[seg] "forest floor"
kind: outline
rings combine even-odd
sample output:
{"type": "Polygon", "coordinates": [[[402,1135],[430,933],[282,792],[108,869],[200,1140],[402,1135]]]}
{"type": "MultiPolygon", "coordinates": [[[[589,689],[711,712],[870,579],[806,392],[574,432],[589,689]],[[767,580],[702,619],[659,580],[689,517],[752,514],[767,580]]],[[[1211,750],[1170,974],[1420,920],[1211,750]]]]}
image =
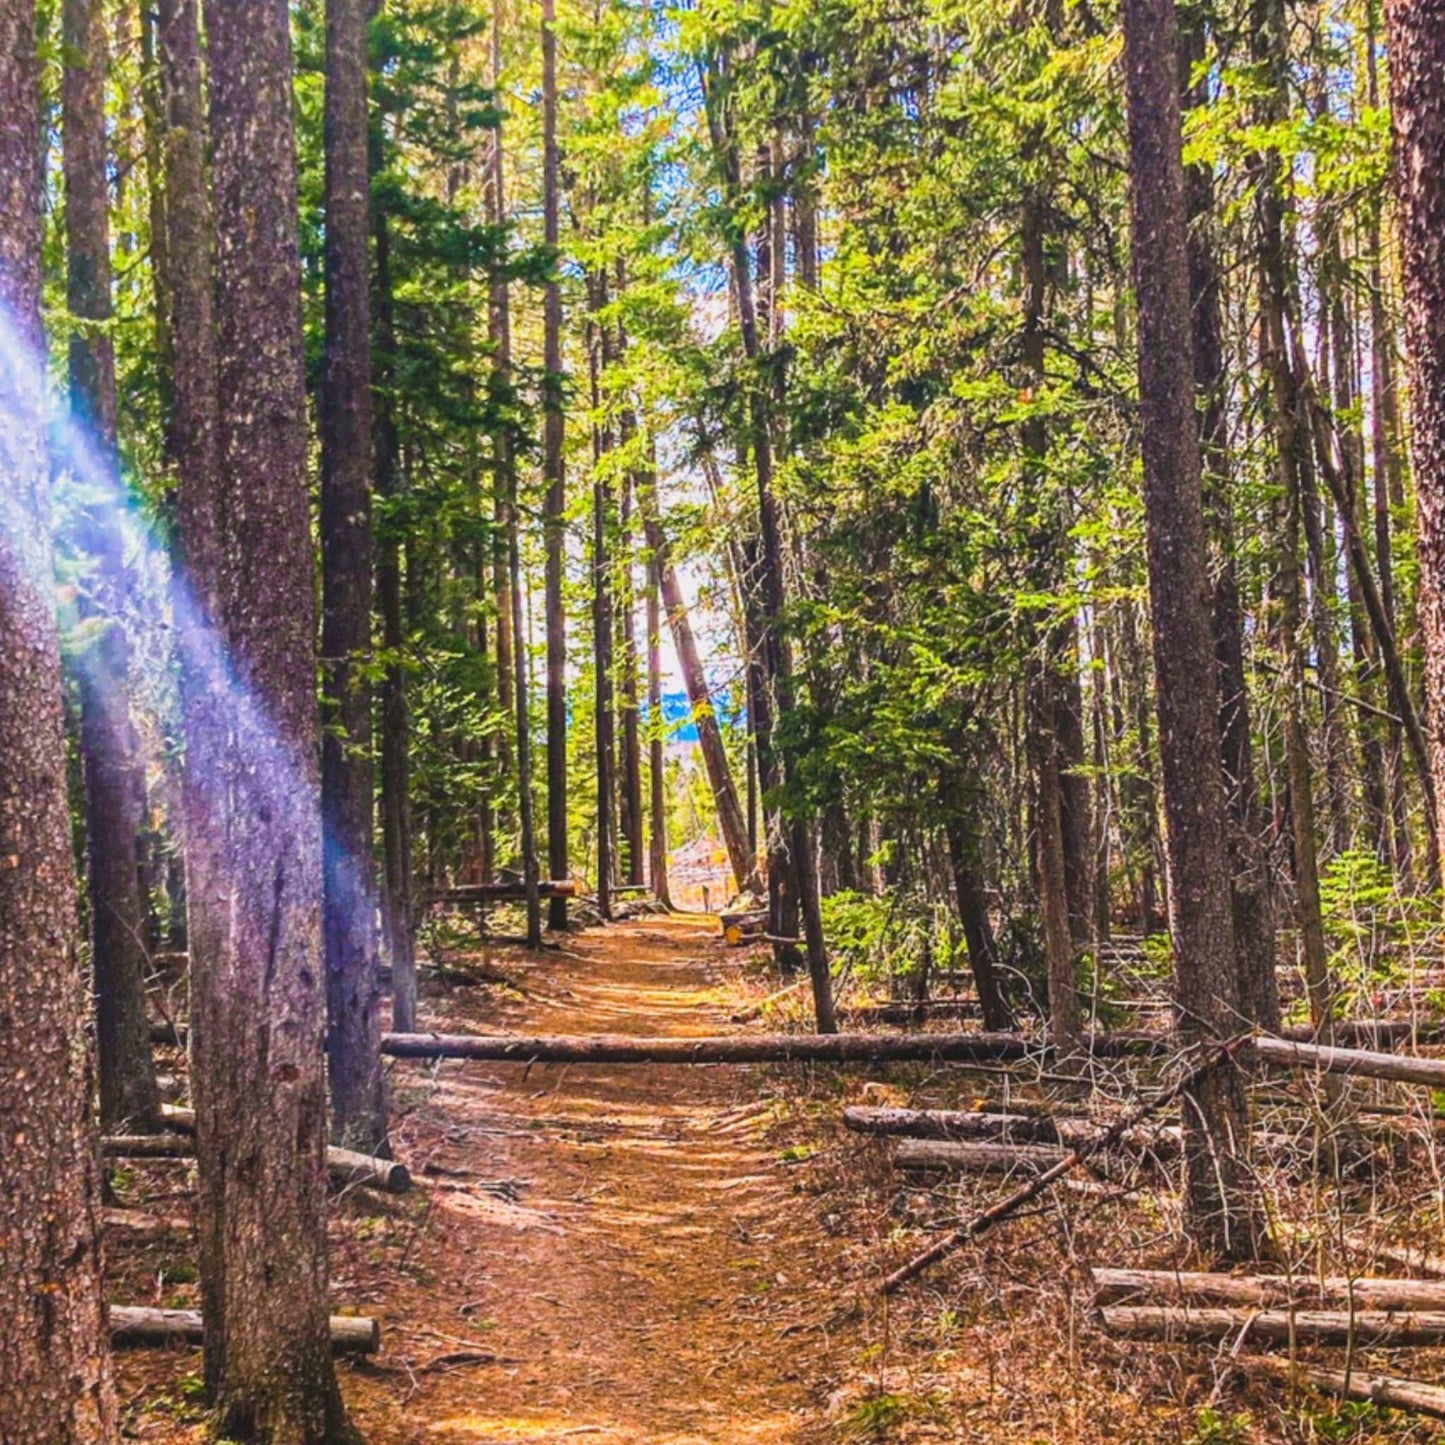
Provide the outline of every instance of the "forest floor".
{"type": "MultiPolygon", "coordinates": [[[[539,1065],[391,1062],[393,1142],[418,1182],[404,1197],[346,1190],[331,1212],[332,1306],[381,1320],[382,1353],[339,1366],[346,1400],[371,1445],[594,1441],[601,1445],[819,1445],[853,1441],[1098,1442],[1111,1444],[1433,1440],[1434,1428],[1359,1406],[1344,1411],[1243,1378],[1225,1349],[1145,1346],[1105,1338],[1094,1323],[1086,1265],[1183,1262],[1177,1203],[1166,1181],[1080,1179],[952,1259],[883,1308],[877,1280],[945,1225],[1008,1188],[986,1177],[940,1187],[899,1182],[887,1143],[843,1134],[841,1105],[861,1101],[981,1106],[1000,1090],[1025,1103],[1028,1086],[972,1069],[539,1065]]],[[[713,918],[636,917],[572,936],[544,953],[449,946],[423,976],[422,1027],[448,1031],[689,1036],[734,1031],[728,1015],[777,986],[762,958],[721,947],[713,918]]],[[[203,1437],[196,1351],[122,1352],[117,1369],[130,1437],[161,1445],[194,1445],[203,1437]]],[[[112,1299],[135,1303],[194,1306],[194,1256],[185,1237],[153,1244],[111,1240],[112,1299]]],[[[166,1215],[185,1211],[185,1164],[151,1163],[119,1176],[119,1201],[166,1215]]],[[[1380,1211],[1379,1186],[1366,1186],[1359,1208],[1380,1211]]]]}

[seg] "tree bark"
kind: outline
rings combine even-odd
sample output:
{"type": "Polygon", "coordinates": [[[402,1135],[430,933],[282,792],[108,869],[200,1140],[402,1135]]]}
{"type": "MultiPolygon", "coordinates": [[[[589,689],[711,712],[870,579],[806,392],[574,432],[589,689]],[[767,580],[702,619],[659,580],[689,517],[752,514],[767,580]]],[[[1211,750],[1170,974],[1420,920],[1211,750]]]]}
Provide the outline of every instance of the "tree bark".
{"type": "MultiPolygon", "coordinates": [[[[558,151],[555,10],[554,0],[542,0],[542,69],[543,197],[544,243],[551,256],[549,276],[544,289],[543,470],[546,486],[544,504],[546,651],[546,708],[548,869],[552,878],[565,878],[569,873],[567,771],[566,635],[563,589],[565,504],[563,375],[561,345],[562,306],[560,284],[557,273],[559,236],[559,155],[558,151]]],[[[567,900],[555,896],[549,903],[549,927],[563,930],[567,923],[567,900]]]]}
{"type": "MultiPolygon", "coordinates": [[[[649,831],[649,865],[652,891],[658,903],[671,908],[668,874],[668,845],[665,743],[666,725],[662,708],[661,664],[661,560],[649,539],[647,562],[647,639],[650,826],[649,831]]],[[[640,492],[639,507],[646,505],[640,492]]]]}
{"type": "Polygon", "coordinates": [[[752,891],[758,887],[756,863],[748,847],[747,829],[706,676],[689,619],[686,602],[657,513],[655,478],[649,479],[642,505],[645,534],[653,559],[672,637],[682,673],[724,844],[739,891],[752,891]]]}
{"type": "Polygon", "coordinates": [[[333,1140],[369,1153],[386,1149],[387,1125],[379,1046],[381,1028],[373,841],[371,694],[367,679],[371,648],[372,558],[370,517],[372,469],[366,15],[365,0],[328,0],[326,12],[325,151],[325,351],[320,391],[323,708],[322,758],[322,812],[324,832],[324,933],[327,995],[327,1055],[333,1140]]]}
{"type": "MultiPolygon", "coordinates": [[[[1173,0],[1125,0],[1124,17],[1134,274],[1138,309],[1138,347],[1146,537],[1169,866],[1169,905],[1181,1036],[1189,1044],[1227,1037],[1238,1027],[1240,1003],[1235,957],[1218,718],[1212,689],[1200,689],[1198,680],[1214,672],[1199,449],[1195,424],[1191,360],[1177,339],[1189,333],[1190,319],[1176,18],[1173,0]]],[[[1227,1056],[1193,1083],[1184,1097],[1187,1221],[1204,1252],[1235,1259],[1256,1252],[1256,1206],[1240,1146],[1249,1137],[1247,1108],[1240,1074],[1227,1056]]]]}
{"type": "Polygon", "coordinates": [[[45,346],[41,327],[43,146],[35,13],[31,0],[3,0],[0,9],[0,317],[0,416],[0,690],[0,851],[9,865],[0,870],[0,1027],[7,1044],[0,1062],[0,1113],[6,1140],[0,1152],[0,1235],[5,1242],[0,1281],[0,1437],[9,1445],[117,1445],[119,1428],[104,1326],[98,1185],[91,1106],[92,1067],[84,1041],[89,1002],[82,977],[67,787],[59,644],[52,599],[53,564],[44,407],[45,346]]]}
{"type": "Polygon", "coordinates": [[[85,507],[79,541],[94,565],[82,594],[81,615],[97,629],[77,661],[86,843],[101,1117],[105,1125],[153,1119],[158,1103],[146,1018],[145,979],[148,966],[137,847],[145,785],[130,714],[130,647],[123,619],[129,588],[122,530],[123,505],[116,431],[116,387],[114,350],[108,327],[112,314],[105,107],[106,52],[103,17],[97,0],[66,0],[62,10],[65,64],[61,83],[68,309],[73,317],[94,325],[71,336],[69,347],[70,406],[74,426],[71,465],[100,497],[85,507]]]}
{"type": "Polygon", "coordinates": [[[321,836],[315,684],[315,614],[308,500],[290,38],[286,11],[264,0],[208,0],[206,11],[216,224],[217,393],[227,399],[217,430],[216,468],[199,495],[196,478],[182,474],[179,499],[183,534],[194,520],[213,547],[188,548],[198,593],[211,598],[227,666],[213,668],[187,706],[188,831],[192,1087],[196,1106],[202,1312],[208,1320],[203,1368],[219,1434],[271,1445],[328,1445],[351,1438],[332,1363],[328,1327],[324,1176],[326,1138],[321,836]]]}
{"type": "Polygon", "coordinates": [[[1013,1027],[1014,1020],[999,975],[998,952],[989,917],[979,865],[977,831],[969,816],[956,816],[947,824],[948,846],[955,887],[957,906],[985,1029],[1003,1030],[1013,1027]]]}
{"type": "Polygon", "coordinates": [[[1390,64],[1395,183],[1398,202],[1407,368],[1411,406],[1411,455],[1418,516],[1417,553],[1420,565],[1419,614],[1425,645],[1425,689],[1438,836],[1445,837],[1445,241],[1445,64],[1445,0],[1386,0],[1385,11],[1390,64]]]}
{"type": "MultiPolygon", "coordinates": [[[[1265,834],[1254,771],[1253,747],[1232,512],[1225,357],[1219,271],[1213,243],[1215,197],[1213,171],[1206,163],[1187,167],[1188,255],[1194,379],[1198,409],[1204,503],[1213,572],[1212,625],[1219,689],[1219,727],[1226,785],[1232,871],[1231,894],[1240,996],[1248,1017],[1259,1027],[1274,1029],[1279,1021],[1274,911],[1265,834]]],[[[1181,31],[1180,59],[1181,87],[1186,105],[1202,109],[1208,103],[1207,78],[1194,75],[1207,59],[1206,34],[1200,9],[1190,6],[1188,27],[1181,31]]]]}

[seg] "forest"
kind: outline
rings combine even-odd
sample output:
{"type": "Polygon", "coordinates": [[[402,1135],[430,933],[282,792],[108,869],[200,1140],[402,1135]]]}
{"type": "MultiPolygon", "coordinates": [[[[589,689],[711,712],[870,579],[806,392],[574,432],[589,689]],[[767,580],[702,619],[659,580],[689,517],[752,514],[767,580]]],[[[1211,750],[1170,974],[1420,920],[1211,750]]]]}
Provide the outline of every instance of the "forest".
{"type": "Polygon", "coordinates": [[[485,1445],[591,1437],[606,1445],[845,1445],[849,1442],[1419,1442],[1445,1423],[1445,56],[1445,0],[358,0],[0,0],[0,1445],[485,1445]]]}

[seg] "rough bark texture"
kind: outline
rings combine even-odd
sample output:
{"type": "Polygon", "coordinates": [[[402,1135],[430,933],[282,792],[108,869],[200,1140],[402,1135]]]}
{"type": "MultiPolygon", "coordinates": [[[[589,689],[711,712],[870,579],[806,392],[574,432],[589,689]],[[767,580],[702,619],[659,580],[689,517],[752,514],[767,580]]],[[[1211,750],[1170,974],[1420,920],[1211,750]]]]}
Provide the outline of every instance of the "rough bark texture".
{"type": "MultiPolygon", "coordinates": [[[[1138,305],[1138,349],[1148,564],[1169,867],[1169,906],[1181,1034],[1190,1042],[1231,1034],[1238,1026],[1240,1000],[1235,965],[1223,779],[1214,691],[1197,686],[1214,668],[1199,453],[1189,352],[1177,344],[1190,325],[1176,24],[1173,0],[1127,0],[1124,9],[1135,282],[1138,305]]],[[[1249,1133],[1240,1075],[1227,1058],[1194,1083],[1184,1100],[1187,1219],[1204,1251],[1237,1258],[1256,1249],[1254,1213],[1240,1154],[1249,1133]]]]}
{"type": "Polygon", "coordinates": [[[329,1351],[324,1209],[326,1128],[321,852],[315,687],[315,615],[307,485],[288,12],[277,0],[212,0],[206,6],[216,227],[216,312],[219,394],[227,400],[217,428],[216,470],[203,496],[183,473],[180,490],[181,523],[215,521],[214,549],[189,551],[200,591],[212,598],[227,666],[212,668],[188,711],[187,743],[191,1006],[192,1085],[197,1119],[199,1254],[205,1337],[204,1372],[220,1436],[272,1445],[320,1445],[350,1438],[329,1351]]]}
{"type": "Polygon", "coordinates": [[[49,493],[43,418],[44,341],[41,331],[41,118],[34,7],[28,0],[3,0],[0,11],[0,266],[0,486],[0,737],[0,963],[0,1111],[5,1137],[0,1164],[0,1441],[5,1445],[112,1445],[119,1437],[104,1329],[97,1178],[90,1108],[92,1078],[86,1040],[87,1001],[81,974],[63,732],[58,635],[53,613],[49,493]]]}
{"type": "Polygon", "coordinates": [[[71,336],[69,348],[70,405],[78,443],[68,461],[101,493],[84,511],[79,541],[91,565],[81,597],[81,614],[95,629],[77,659],[84,786],[87,884],[90,904],[101,1115],[106,1125],[151,1119],[158,1103],[145,1010],[146,949],[137,847],[145,785],[130,715],[129,641],[122,621],[128,588],[119,496],[114,350],[106,324],[112,316],[105,108],[106,51],[103,18],[97,0],[66,0],[62,11],[65,61],[62,83],[63,156],[68,307],[72,315],[98,324],[71,336]]]}
{"type": "Polygon", "coordinates": [[[1411,447],[1417,503],[1420,580],[1419,615],[1425,642],[1425,677],[1430,751],[1440,836],[1445,836],[1445,0],[1387,0],[1385,11],[1389,54],[1407,363],[1412,426],[1411,447]]]}
{"type": "Polygon", "coordinates": [[[369,1153],[386,1146],[387,1130],[379,1042],[381,1028],[373,843],[373,786],[371,762],[371,699],[365,666],[371,651],[372,556],[370,514],[372,472],[366,61],[365,0],[329,0],[326,9],[325,194],[326,345],[320,392],[323,689],[322,806],[324,833],[324,930],[327,1006],[327,1050],[333,1138],[369,1153]]]}
{"type": "Polygon", "coordinates": [[[665,759],[665,725],[662,713],[661,623],[661,562],[649,542],[647,564],[647,677],[649,756],[649,867],[652,892],[660,904],[671,906],[669,881],[665,759]]]}
{"type": "Polygon", "coordinates": [[[986,1029],[1003,1030],[1012,1027],[1014,1021],[1000,980],[998,952],[990,921],[978,856],[979,842],[971,814],[952,819],[948,826],[948,850],[954,880],[958,912],[968,951],[969,962],[986,1029]]]}
{"type": "MultiPolygon", "coordinates": [[[[1193,369],[1198,410],[1204,501],[1213,575],[1212,622],[1219,691],[1219,727],[1228,798],[1234,933],[1241,1000],[1251,1021],[1269,1030],[1279,1025],[1274,916],[1263,820],[1255,781],[1248,690],[1244,662],[1243,619],[1236,568],[1228,447],[1227,386],[1220,279],[1213,244],[1214,183],[1212,167],[1198,163],[1187,169],[1188,253],[1193,369]]],[[[1181,90],[1187,104],[1203,107],[1207,102],[1207,79],[1194,77],[1207,55],[1203,14],[1192,6],[1180,43],[1181,90]]]]}
{"type": "MultiPolygon", "coordinates": [[[[415,1024],[416,988],[413,929],[409,745],[410,729],[405,670],[400,657],[406,641],[403,621],[400,547],[394,534],[381,537],[377,559],[377,587],[383,644],[388,658],[382,684],[380,762],[384,876],[384,924],[386,951],[392,965],[393,1027],[408,1028],[415,1024]]],[[[400,489],[398,432],[389,395],[395,376],[395,334],[389,258],[389,229],[386,214],[378,208],[373,217],[375,248],[374,300],[377,348],[374,363],[378,381],[373,417],[376,491],[380,497],[395,496],[400,489]]]]}
{"type": "MultiPolygon", "coordinates": [[[[544,506],[546,645],[546,735],[547,757],[548,868],[551,878],[568,877],[566,647],[563,599],[565,485],[563,385],[561,343],[562,308],[560,282],[554,273],[544,289],[544,405],[543,470],[546,483],[544,506]]],[[[544,244],[554,252],[559,242],[559,158],[556,131],[557,117],[555,9],[553,0],[543,0],[542,17],[543,146],[544,154],[543,194],[544,244]]],[[[566,928],[567,901],[557,896],[549,904],[549,925],[554,928],[566,928]]]]}

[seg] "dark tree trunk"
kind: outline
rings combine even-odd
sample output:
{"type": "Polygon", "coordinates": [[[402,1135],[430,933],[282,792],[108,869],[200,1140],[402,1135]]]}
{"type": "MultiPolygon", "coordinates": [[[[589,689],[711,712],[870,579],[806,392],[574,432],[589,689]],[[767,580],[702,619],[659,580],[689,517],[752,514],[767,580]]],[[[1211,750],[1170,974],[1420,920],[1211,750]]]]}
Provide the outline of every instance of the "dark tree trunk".
{"type": "Polygon", "coordinates": [[[42,405],[46,352],[40,317],[42,274],[42,129],[35,13],[29,0],[0,2],[0,309],[6,333],[0,369],[0,671],[0,839],[11,864],[0,872],[0,1023],[7,1044],[0,1062],[0,1119],[4,1119],[4,1148],[0,1150],[0,1236],[5,1244],[0,1275],[0,1435],[18,1445],[117,1445],[119,1431],[104,1318],[96,1144],[91,1116],[92,1065],[84,1041],[88,1004],[81,968],[68,800],[58,637],[53,610],[50,500],[42,405]]]}
{"type": "MultiPolygon", "coordinates": [[[[1223,779],[1215,691],[1197,685],[1214,670],[1209,581],[1190,355],[1177,342],[1190,331],[1190,308],[1174,0],[1125,0],[1124,25],[1143,457],[1146,536],[1169,865],[1169,904],[1181,1033],[1188,1043],[1228,1036],[1238,1028],[1240,1001],[1234,949],[1223,779]]],[[[1229,1258],[1256,1251],[1256,1211],[1246,1168],[1236,1151],[1249,1132],[1241,1074],[1227,1059],[1192,1086],[1185,1099],[1186,1207],[1190,1231],[1205,1252],[1229,1258]]]]}
{"type": "MultiPolygon", "coordinates": [[[[540,949],[542,934],[539,867],[532,786],[532,740],[530,723],[528,653],[524,631],[515,450],[515,437],[505,422],[496,439],[497,482],[505,572],[497,571],[499,600],[498,667],[510,669],[509,683],[499,683],[499,697],[513,717],[517,775],[519,841],[526,897],[527,946],[540,949]]],[[[489,335],[494,347],[494,383],[504,401],[512,400],[510,288],[503,267],[494,271],[489,296],[489,335]]],[[[505,157],[501,127],[495,133],[490,160],[490,200],[495,225],[506,224],[505,157]]],[[[491,63],[494,84],[500,83],[502,0],[492,0],[491,63]]]]}
{"type": "Polygon", "coordinates": [[[326,12],[325,182],[326,345],[320,392],[323,709],[322,806],[324,833],[324,930],[327,991],[327,1051],[332,1137],[337,1144],[371,1154],[386,1147],[387,1129],[379,1044],[381,1028],[373,841],[371,698],[367,677],[371,646],[372,562],[370,515],[372,474],[366,15],[365,0],[328,0],[326,12]]]}
{"type": "Polygon", "coordinates": [[[1386,0],[1385,11],[1389,54],[1408,380],[1411,403],[1411,456],[1417,503],[1420,623],[1424,638],[1427,724],[1439,835],[1445,838],[1445,243],[1445,25],[1445,0],[1386,0]]]}
{"type": "Polygon", "coordinates": [[[984,1029],[1003,1032],[1014,1027],[1014,1019],[999,978],[999,957],[989,917],[979,860],[979,841],[970,813],[953,817],[948,824],[947,839],[959,917],[967,946],[970,966],[981,1008],[984,1029]]]}
{"type": "MultiPolygon", "coordinates": [[[[639,712],[639,662],[636,632],[636,602],[633,555],[633,515],[636,502],[636,477],[630,473],[625,483],[620,512],[617,606],[621,654],[619,711],[621,723],[619,800],[622,836],[626,850],[625,882],[632,886],[644,886],[646,877],[639,712]]],[[[635,420],[624,414],[621,432],[625,444],[636,434],[635,420]]]]}
{"type": "Polygon", "coordinates": [[[315,682],[315,607],[307,480],[290,39],[286,11],[262,0],[212,0],[206,5],[216,226],[216,349],[220,410],[213,471],[179,477],[179,514],[195,591],[209,601],[226,665],[191,669],[186,702],[192,1085],[196,1112],[199,1242],[205,1377],[219,1435],[271,1445],[327,1445],[350,1438],[331,1359],[328,1318],[325,1211],[326,1126],[321,839],[315,682]]]}
{"type": "MultiPolygon", "coordinates": [[[[615,727],[613,685],[613,637],[614,623],[610,545],[614,507],[613,491],[603,464],[612,441],[603,424],[594,422],[593,444],[594,462],[592,552],[592,599],[597,827],[597,908],[604,921],[612,917],[612,892],[615,880],[615,727]]],[[[609,358],[604,329],[594,321],[590,324],[589,355],[593,412],[599,415],[601,407],[601,373],[609,358]]],[[[605,278],[590,277],[591,304],[595,312],[606,305],[605,278]]]]}
{"type": "MultiPolygon", "coordinates": [[[[376,577],[383,646],[387,655],[381,697],[380,797],[382,813],[384,883],[383,916],[386,951],[392,967],[392,1026],[401,1032],[415,1027],[416,1001],[412,895],[412,825],[410,803],[410,726],[405,671],[400,658],[407,638],[403,618],[401,559],[399,540],[389,530],[377,540],[376,577]]],[[[401,486],[399,437],[391,394],[395,379],[395,333],[390,262],[390,237],[387,215],[379,208],[373,208],[374,262],[373,297],[376,350],[372,365],[378,384],[374,387],[373,432],[376,493],[385,499],[398,495],[401,486]]]]}
{"type": "MultiPolygon", "coordinates": [[[[1208,165],[1196,164],[1185,172],[1189,220],[1188,249],[1193,368],[1198,413],[1205,513],[1213,570],[1212,624],[1219,690],[1219,726],[1228,803],[1234,936],[1241,1000],[1251,1021],[1273,1031],[1279,1024],[1274,915],[1263,817],[1257,796],[1247,682],[1244,662],[1243,617],[1236,566],[1228,446],[1227,386],[1219,273],[1213,244],[1214,174],[1208,165]]],[[[1202,108],[1207,102],[1206,80],[1192,75],[1206,58],[1206,38],[1200,11],[1191,7],[1189,24],[1180,37],[1181,85],[1186,104],[1202,108]]]]}
{"type": "MultiPolygon", "coordinates": [[[[97,325],[71,337],[69,348],[70,404],[74,420],[102,477],[102,496],[85,510],[79,541],[95,565],[82,596],[82,614],[96,629],[77,662],[84,785],[87,879],[90,903],[101,1121],[108,1127],[151,1120],[159,1104],[146,1020],[145,979],[148,966],[137,843],[145,785],[130,715],[130,649],[123,619],[129,589],[122,537],[114,353],[107,325],[112,316],[105,109],[106,47],[98,0],[66,0],[63,9],[65,64],[62,81],[63,155],[68,308],[73,316],[97,325]]],[[[83,476],[87,462],[75,457],[83,476]]]]}
{"type": "MultiPolygon", "coordinates": [[[[554,0],[543,0],[542,31],[544,243],[553,256],[552,270],[544,290],[543,468],[546,487],[544,506],[546,644],[546,712],[548,851],[549,876],[555,879],[567,878],[570,866],[567,829],[567,754],[566,645],[563,593],[565,503],[563,375],[561,345],[562,307],[560,285],[556,272],[556,253],[559,242],[559,156],[556,130],[557,118],[556,45],[554,0]]],[[[562,930],[567,924],[567,899],[555,896],[549,903],[549,927],[562,930]]]]}
{"type": "MultiPolygon", "coordinates": [[[[1305,713],[1305,661],[1301,636],[1303,617],[1300,547],[1305,518],[1306,488],[1302,469],[1309,465],[1308,440],[1299,393],[1289,361],[1287,331],[1289,283],[1277,152],[1267,151],[1255,158],[1254,173],[1258,212],[1261,362],[1267,377],[1282,512],[1276,581],[1279,643],[1283,670],[1282,729],[1288,781],[1296,892],[1296,921],[1314,1021],[1327,1027],[1330,989],[1320,904],[1315,814],[1305,713]]],[[[1254,56],[1262,71],[1257,120],[1264,126],[1277,123],[1285,111],[1285,48],[1283,0],[1254,0],[1254,56]]]]}

